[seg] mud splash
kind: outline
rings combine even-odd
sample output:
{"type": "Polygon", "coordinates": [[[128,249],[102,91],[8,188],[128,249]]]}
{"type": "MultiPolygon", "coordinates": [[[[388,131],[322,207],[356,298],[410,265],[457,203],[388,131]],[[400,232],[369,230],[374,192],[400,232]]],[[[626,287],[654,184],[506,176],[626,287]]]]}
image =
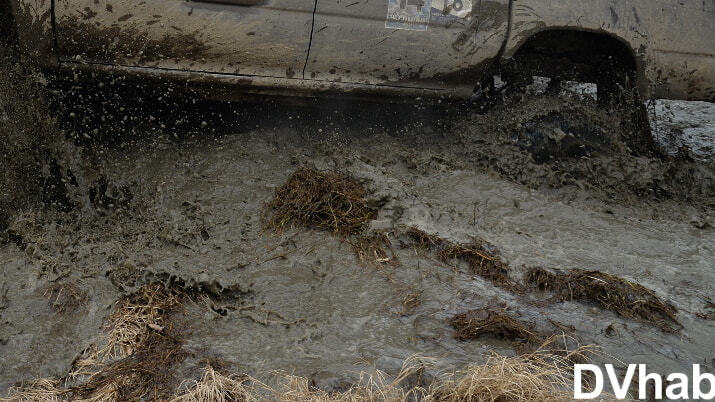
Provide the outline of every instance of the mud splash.
{"type": "Polygon", "coordinates": [[[14,58],[5,53],[5,49],[0,49],[0,69],[4,70],[0,77],[0,143],[0,152],[3,161],[0,165],[0,232],[8,227],[12,214],[37,202],[42,198],[42,194],[55,195],[46,201],[64,203],[58,187],[62,186],[61,179],[65,174],[56,165],[59,156],[56,147],[64,140],[64,136],[44,101],[48,94],[45,88],[47,82],[44,76],[28,67],[16,64],[14,58]]]}
{"type": "Polygon", "coordinates": [[[23,246],[35,241],[33,217],[40,206],[59,211],[83,210],[86,214],[96,210],[91,205],[110,202],[111,192],[121,190],[102,179],[102,173],[91,160],[97,155],[80,146],[70,138],[75,134],[66,130],[71,127],[61,121],[62,116],[74,116],[74,112],[69,109],[63,98],[52,85],[52,79],[30,65],[19,63],[16,58],[6,54],[4,49],[0,49],[0,67],[3,71],[0,77],[0,150],[3,162],[0,166],[0,242],[11,241],[23,246]]]}
{"type": "Polygon", "coordinates": [[[465,156],[510,180],[538,189],[575,187],[585,189],[604,200],[622,203],[646,199],[656,201],[672,199],[705,204],[715,196],[715,162],[697,160],[685,154],[674,156],[663,156],[663,152],[648,145],[634,145],[641,150],[634,155],[633,133],[639,129],[628,123],[630,114],[611,113],[598,107],[593,101],[576,101],[567,97],[537,96],[510,100],[485,114],[478,114],[454,128],[463,138],[465,156]]]}
{"type": "Polygon", "coordinates": [[[199,32],[190,33],[178,32],[172,35],[167,34],[158,39],[150,37],[147,32],[134,25],[99,27],[90,21],[84,21],[76,17],[65,17],[59,23],[58,46],[63,55],[72,60],[83,60],[99,62],[109,62],[123,64],[134,61],[141,65],[161,60],[170,59],[192,60],[196,61],[209,56],[210,49],[199,37],[199,32]]]}

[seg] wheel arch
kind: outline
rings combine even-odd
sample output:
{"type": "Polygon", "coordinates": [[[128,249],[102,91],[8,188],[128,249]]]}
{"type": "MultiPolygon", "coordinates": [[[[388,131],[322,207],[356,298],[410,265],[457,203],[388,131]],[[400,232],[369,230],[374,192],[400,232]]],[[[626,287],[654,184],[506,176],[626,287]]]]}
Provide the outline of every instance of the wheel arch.
{"type": "Polygon", "coordinates": [[[537,48],[550,48],[551,54],[563,51],[565,46],[568,58],[574,58],[581,63],[594,58],[594,52],[606,57],[611,56],[617,59],[617,63],[630,74],[629,78],[633,80],[641,95],[645,97],[649,96],[649,87],[645,72],[645,59],[639,55],[643,51],[634,49],[629,41],[611,32],[570,26],[550,27],[531,32],[527,35],[523,34],[511,39],[502,59],[503,65],[520,58],[527,58],[537,48]]]}

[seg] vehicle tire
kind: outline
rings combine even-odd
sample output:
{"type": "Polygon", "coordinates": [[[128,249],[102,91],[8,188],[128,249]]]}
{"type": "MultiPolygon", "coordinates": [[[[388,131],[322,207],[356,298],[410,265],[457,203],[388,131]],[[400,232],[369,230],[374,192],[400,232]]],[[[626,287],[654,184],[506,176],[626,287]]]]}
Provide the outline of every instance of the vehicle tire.
{"type": "Polygon", "coordinates": [[[658,147],[651,133],[648,112],[642,97],[635,83],[634,73],[626,67],[609,61],[604,61],[597,82],[597,98],[599,106],[621,117],[625,126],[622,131],[624,135],[624,140],[635,156],[659,156],[658,147]]]}
{"type": "Polygon", "coordinates": [[[505,66],[501,76],[506,82],[503,98],[515,99],[526,94],[525,88],[533,82],[533,76],[546,76],[552,79],[546,94],[553,96],[557,94],[560,82],[569,80],[585,82],[595,82],[597,89],[597,107],[606,111],[620,122],[620,138],[632,155],[650,157],[659,155],[658,148],[651,134],[647,110],[634,81],[634,72],[626,65],[606,56],[594,59],[587,63],[579,57],[571,59],[560,54],[539,53],[520,56],[515,62],[505,66]]]}

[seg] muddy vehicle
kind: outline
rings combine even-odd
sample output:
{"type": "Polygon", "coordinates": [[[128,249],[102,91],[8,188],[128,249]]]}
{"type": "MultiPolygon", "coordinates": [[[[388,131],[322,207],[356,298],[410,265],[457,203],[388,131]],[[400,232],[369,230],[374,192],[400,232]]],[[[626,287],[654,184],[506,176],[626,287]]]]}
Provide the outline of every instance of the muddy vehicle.
{"type": "Polygon", "coordinates": [[[432,0],[421,1],[385,0],[385,5],[366,2],[347,4],[338,0],[297,0],[145,1],[0,0],[2,40],[18,43],[21,57],[61,71],[120,72],[148,77],[186,81],[194,87],[206,88],[208,97],[230,98],[243,94],[278,94],[311,96],[321,93],[350,93],[354,95],[405,95],[414,97],[461,98],[476,97],[494,89],[493,76],[500,73],[510,88],[526,83],[535,75],[597,84],[601,100],[610,99],[622,89],[637,89],[642,97],[706,100],[715,99],[715,25],[715,2],[694,0],[602,0],[576,3],[563,0],[432,0]]]}

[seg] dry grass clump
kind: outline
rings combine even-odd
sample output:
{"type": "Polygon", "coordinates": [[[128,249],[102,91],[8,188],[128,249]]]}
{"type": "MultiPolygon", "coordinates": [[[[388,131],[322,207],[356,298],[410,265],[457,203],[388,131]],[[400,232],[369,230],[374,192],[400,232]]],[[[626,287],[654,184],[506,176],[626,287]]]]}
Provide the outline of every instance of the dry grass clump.
{"type": "Polygon", "coordinates": [[[497,286],[518,294],[524,293],[529,286],[556,293],[562,300],[577,300],[595,303],[602,308],[613,311],[626,318],[643,320],[657,326],[667,332],[677,331],[681,326],[676,317],[677,310],[674,306],[661,300],[653,291],[640,285],[618,277],[598,271],[590,271],[575,269],[567,273],[553,273],[541,268],[531,268],[527,273],[523,284],[512,280],[509,276],[509,267],[487,243],[475,242],[471,244],[454,244],[416,228],[407,228],[406,235],[418,248],[435,253],[444,261],[455,259],[466,262],[474,272],[490,281],[497,286]]]}
{"type": "Polygon", "coordinates": [[[452,245],[444,249],[440,252],[440,256],[443,260],[456,259],[464,261],[471,267],[474,272],[493,283],[497,286],[516,293],[523,293],[523,287],[519,284],[511,280],[509,276],[509,266],[496,254],[486,250],[483,244],[478,244],[464,244],[452,245]]]}
{"type": "Polygon", "coordinates": [[[65,400],[64,395],[66,391],[61,388],[59,380],[48,378],[42,378],[34,381],[29,385],[21,387],[10,387],[7,398],[0,398],[0,401],[7,402],[59,402],[65,400]]]}
{"type": "Polygon", "coordinates": [[[105,328],[108,332],[108,343],[100,352],[101,358],[120,358],[132,355],[136,351],[145,345],[153,333],[158,332],[163,333],[168,332],[171,323],[168,317],[171,311],[180,305],[183,295],[172,289],[167,289],[162,283],[153,283],[143,287],[133,294],[120,300],[114,310],[110,315],[105,328]]]}
{"type": "Polygon", "coordinates": [[[284,402],[405,402],[409,401],[444,402],[479,401],[504,402],[534,402],[571,400],[573,393],[572,365],[574,361],[588,361],[592,348],[582,347],[572,351],[561,350],[556,352],[545,349],[552,344],[548,343],[535,352],[515,357],[508,357],[492,354],[485,364],[472,365],[461,371],[437,379],[430,385],[422,386],[424,371],[430,362],[420,359],[408,359],[399,374],[393,380],[388,380],[386,375],[379,371],[372,375],[363,373],[357,383],[346,390],[332,392],[316,388],[310,380],[302,377],[280,374],[278,387],[271,387],[249,377],[227,376],[208,366],[201,379],[171,402],[198,402],[249,401],[270,400],[284,402]]]}
{"type": "Polygon", "coordinates": [[[50,306],[56,313],[70,313],[75,311],[86,303],[88,299],[87,292],[82,289],[75,283],[70,282],[62,284],[58,283],[53,284],[46,288],[44,295],[49,301],[50,306]]]}
{"type": "Polygon", "coordinates": [[[377,211],[369,207],[365,198],[366,190],[359,184],[348,178],[338,174],[322,172],[307,168],[301,168],[294,173],[284,185],[276,189],[272,200],[268,205],[271,213],[266,226],[278,232],[296,224],[308,227],[331,231],[337,234],[346,235],[358,234],[364,230],[368,222],[376,217],[377,211]]]}
{"type": "Polygon", "coordinates": [[[443,402],[482,401],[500,402],[557,401],[573,400],[573,384],[572,361],[580,358],[589,352],[589,348],[581,348],[562,356],[558,356],[546,351],[540,350],[533,353],[514,357],[505,357],[494,353],[484,365],[473,365],[449,378],[437,382],[431,390],[427,400],[443,402]]]}
{"type": "MultiPolygon", "coordinates": [[[[69,400],[85,402],[105,402],[148,400],[168,400],[173,397],[178,384],[175,375],[175,367],[184,360],[186,354],[183,350],[182,331],[178,328],[172,315],[189,295],[186,291],[169,288],[160,283],[152,283],[141,288],[135,293],[120,299],[111,313],[105,326],[107,333],[106,345],[101,348],[92,345],[85,350],[82,356],[75,361],[66,381],[75,385],[62,388],[57,380],[38,380],[29,387],[12,390],[8,401],[50,401],[69,400]]],[[[225,388],[229,383],[224,381],[215,386],[225,388]]],[[[53,295],[59,292],[59,288],[51,290],[53,295]]],[[[202,396],[200,392],[186,395],[197,395],[202,396]]],[[[227,400],[238,400],[233,397],[227,400]]]]}
{"type": "Polygon", "coordinates": [[[403,401],[414,400],[413,396],[425,396],[424,390],[420,388],[413,388],[401,386],[405,381],[417,373],[421,373],[422,367],[408,365],[412,360],[408,360],[400,373],[394,380],[388,381],[385,374],[379,371],[372,375],[362,373],[359,381],[345,391],[337,392],[331,392],[316,388],[308,378],[278,373],[278,385],[274,387],[269,386],[253,378],[246,376],[226,375],[217,371],[210,365],[205,368],[202,378],[181,394],[169,402],[218,402],[233,401],[248,402],[268,400],[284,402],[352,402],[383,401],[403,401]]]}
{"type": "Polygon", "coordinates": [[[553,273],[540,268],[531,268],[526,274],[526,282],[542,290],[550,291],[558,294],[561,300],[576,300],[597,303],[601,308],[612,311],[626,318],[643,320],[657,326],[667,332],[674,332],[681,326],[676,317],[677,309],[672,305],[661,300],[653,291],[642,286],[619,277],[598,271],[572,270],[568,273],[553,273]]]}
{"type": "Polygon", "coordinates": [[[455,244],[443,239],[436,235],[427,233],[415,227],[411,227],[406,230],[405,234],[419,249],[435,253],[444,262],[455,259],[466,262],[475,273],[488,280],[497,286],[515,293],[522,293],[524,289],[522,285],[512,280],[509,276],[509,265],[503,261],[494,247],[485,242],[476,241],[470,244],[455,244]]]}
{"type": "Polygon", "coordinates": [[[207,365],[200,380],[195,382],[182,394],[174,398],[169,402],[240,402],[257,401],[252,388],[247,385],[249,378],[244,376],[225,375],[214,369],[211,365],[207,365]]]}
{"type": "Polygon", "coordinates": [[[285,402],[341,402],[398,401],[425,400],[426,390],[420,386],[427,360],[415,357],[406,360],[400,372],[394,379],[388,380],[386,374],[378,370],[373,374],[361,373],[358,381],[346,390],[331,392],[317,388],[310,379],[279,372],[275,373],[277,381],[277,386],[270,386],[248,376],[227,375],[218,371],[209,363],[205,369],[202,378],[169,402],[216,402],[231,401],[250,402],[267,400],[285,402]]]}
{"type": "Polygon", "coordinates": [[[182,361],[185,357],[180,340],[171,335],[152,332],[144,341],[141,347],[136,349],[134,353],[122,359],[103,367],[101,371],[91,375],[85,383],[69,389],[75,399],[93,401],[121,401],[149,399],[154,400],[162,400],[173,394],[174,384],[174,378],[170,369],[182,361]]]}
{"type": "Polygon", "coordinates": [[[575,361],[586,362],[593,348],[582,347],[572,351],[546,349],[556,343],[553,337],[551,343],[547,342],[535,352],[514,357],[505,357],[494,353],[483,365],[472,365],[459,372],[439,378],[428,385],[424,385],[424,371],[429,362],[423,359],[408,359],[399,374],[391,381],[380,371],[371,375],[363,373],[357,383],[346,390],[332,392],[316,388],[308,378],[279,374],[279,386],[271,387],[247,376],[226,375],[208,364],[200,380],[184,387],[181,393],[173,397],[169,395],[174,388],[158,374],[167,371],[173,355],[168,348],[161,347],[162,353],[151,350],[151,346],[113,364],[108,369],[96,374],[84,385],[62,391],[57,380],[38,380],[29,387],[13,389],[9,398],[2,401],[22,402],[26,401],[57,402],[67,399],[86,402],[137,400],[166,400],[172,402],[223,402],[227,401],[250,402],[268,400],[284,402],[366,402],[370,401],[401,402],[420,400],[430,402],[486,401],[498,402],[534,402],[571,400],[573,381],[571,366],[575,361]],[[148,359],[158,359],[154,363],[148,359]]]}
{"type": "Polygon", "coordinates": [[[425,359],[413,357],[405,361],[401,370],[394,379],[389,380],[385,373],[377,371],[373,374],[361,373],[360,378],[355,384],[344,391],[336,392],[330,392],[314,387],[309,379],[285,374],[279,387],[269,388],[270,399],[282,402],[352,402],[401,401],[424,400],[428,391],[420,386],[425,367],[429,362],[425,359]]]}
{"type": "Polygon", "coordinates": [[[342,392],[329,392],[315,388],[307,378],[291,376],[286,376],[284,384],[272,391],[273,399],[282,402],[297,402],[301,401],[312,402],[350,402],[395,401],[408,401],[411,390],[407,390],[399,385],[399,382],[387,382],[383,374],[379,373],[375,376],[364,376],[359,383],[342,392]]]}
{"type": "Polygon", "coordinates": [[[82,357],[74,362],[69,378],[85,380],[81,384],[71,387],[67,390],[75,400],[88,401],[112,401],[166,398],[172,394],[175,385],[172,369],[185,358],[179,332],[174,327],[170,315],[183,301],[184,293],[166,287],[159,282],[144,286],[135,293],[119,300],[109,317],[106,325],[107,335],[106,345],[101,348],[93,347],[88,348],[82,357]]]}
{"type": "Polygon", "coordinates": [[[499,339],[511,340],[512,341],[521,340],[529,343],[540,344],[544,342],[545,337],[533,329],[533,325],[519,321],[511,317],[502,311],[498,311],[481,309],[478,309],[455,315],[451,320],[450,323],[456,330],[454,337],[459,340],[467,340],[476,339],[482,336],[493,336],[499,339]]]}

